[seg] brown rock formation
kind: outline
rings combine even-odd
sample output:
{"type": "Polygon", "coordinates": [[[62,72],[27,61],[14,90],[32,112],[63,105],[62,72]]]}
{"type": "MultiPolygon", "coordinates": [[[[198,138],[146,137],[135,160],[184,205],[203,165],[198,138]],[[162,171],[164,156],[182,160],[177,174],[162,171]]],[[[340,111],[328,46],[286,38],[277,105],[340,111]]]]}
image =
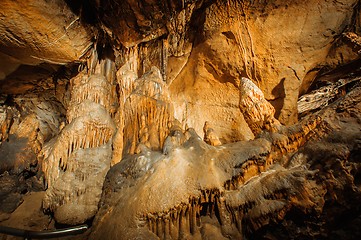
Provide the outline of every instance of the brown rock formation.
{"type": "MultiPolygon", "coordinates": [[[[63,128],[57,137],[53,139],[44,147],[43,152],[44,157],[43,168],[47,183],[47,189],[43,204],[44,209],[49,209],[55,214],[55,218],[58,222],[66,224],[75,224],[82,223],[95,215],[102,188],[102,184],[106,173],[109,170],[111,158],[111,144],[113,135],[115,131],[115,125],[110,115],[110,111],[113,101],[111,90],[111,84],[105,76],[100,74],[96,74],[88,76],[84,74],[80,74],[76,78],[72,79],[72,89],[67,116],[68,125],[63,128]]],[[[108,63],[104,60],[104,66],[108,63]]]]}
{"type": "Polygon", "coordinates": [[[2,37],[0,41],[1,63],[1,80],[21,64],[36,65],[43,62],[47,63],[64,64],[79,60],[86,52],[92,43],[90,32],[81,24],[81,20],[78,16],[74,14],[64,1],[59,0],[47,1],[10,1],[7,0],[2,2],[2,7],[0,11],[0,30],[2,37]],[[3,68],[3,63],[6,64],[3,68]]]}
{"type": "Polygon", "coordinates": [[[273,106],[265,99],[262,91],[250,80],[246,78],[242,78],[240,85],[240,109],[244,116],[247,123],[254,134],[256,135],[260,133],[264,130],[267,130],[272,132],[276,132],[279,130],[280,124],[278,120],[274,118],[275,110],[273,106]]]}
{"type": "Polygon", "coordinates": [[[128,239],[139,237],[146,239],[176,239],[181,238],[196,239],[223,235],[233,239],[239,239],[248,234],[256,234],[258,230],[273,223],[283,222],[285,217],[295,211],[301,214],[311,214],[325,222],[325,216],[319,217],[324,210],[326,202],[330,201],[328,194],[336,201],[337,195],[346,190],[338,184],[342,181],[347,181],[354,195],[360,197],[353,178],[345,169],[346,165],[355,166],[349,169],[359,169],[352,162],[356,160],[349,154],[360,149],[352,145],[344,145],[348,141],[353,142],[361,132],[359,123],[351,123],[360,117],[359,101],[361,88],[357,87],[341,101],[292,127],[280,127],[279,132],[269,132],[252,141],[240,142],[214,147],[206,145],[192,129],[187,130],[188,140],[165,155],[155,152],[147,152],[127,158],[112,168],[107,177],[100,208],[91,237],[95,240],[105,236],[110,239],[119,236],[128,239]],[[334,154],[343,159],[330,173],[319,165],[320,158],[314,156],[314,145],[323,144],[325,147],[317,147],[318,154],[323,154],[333,147],[332,138],[349,127],[349,139],[337,146],[341,151],[331,151],[329,161],[333,162],[334,154]],[[350,113],[337,115],[338,108],[352,103],[356,103],[352,110],[356,115],[350,113]],[[338,116],[350,125],[339,125],[338,116]],[[306,161],[311,165],[310,170],[305,166],[306,161]],[[219,231],[210,230],[209,224],[219,231]],[[333,192],[332,188],[337,188],[338,193],[333,192]],[[336,177],[334,171],[338,172],[336,177]]]}
{"type": "Polygon", "coordinates": [[[203,128],[204,136],[203,140],[208,144],[214,146],[218,146],[222,144],[220,141],[213,128],[210,127],[210,123],[206,121],[203,128]]]}
{"type": "Polygon", "coordinates": [[[42,208],[53,215],[36,218],[53,223],[39,223],[36,229],[54,228],[59,223],[72,225],[87,222],[92,224],[91,231],[78,239],[264,239],[308,239],[347,238],[349,231],[361,237],[360,229],[354,228],[360,221],[360,86],[360,4],[358,0],[256,1],[236,0],[130,1],[99,0],[83,1],[56,0],[44,1],[2,1],[0,13],[0,116],[0,184],[5,187],[0,192],[0,224],[24,223],[16,220],[32,198],[24,197],[25,192],[45,189],[42,208]],[[23,205],[13,212],[24,199],[23,205]]]}

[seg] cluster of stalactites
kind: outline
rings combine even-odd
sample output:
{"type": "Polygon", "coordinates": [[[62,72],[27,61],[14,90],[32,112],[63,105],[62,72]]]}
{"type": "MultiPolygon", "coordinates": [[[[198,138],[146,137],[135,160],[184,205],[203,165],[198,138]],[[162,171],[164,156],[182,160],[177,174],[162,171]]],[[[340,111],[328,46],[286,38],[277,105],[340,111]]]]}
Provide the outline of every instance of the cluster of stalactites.
{"type": "Polygon", "coordinates": [[[245,230],[243,226],[245,224],[253,230],[255,230],[267,224],[271,221],[283,218],[288,211],[293,208],[303,211],[310,209],[318,210],[322,206],[323,202],[318,200],[318,195],[323,195],[325,191],[311,192],[318,188],[316,184],[313,180],[309,180],[314,173],[301,167],[297,167],[290,169],[285,169],[280,167],[261,174],[252,179],[246,184],[233,191],[220,192],[218,189],[202,190],[198,197],[191,197],[187,203],[182,203],[175,207],[166,211],[142,214],[138,219],[140,222],[144,222],[148,229],[161,239],[197,238],[202,239],[202,234],[201,230],[208,217],[215,220],[224,233],[229,232],[230,236],[237,239],[242,238],[245,230]]]}
{"type": "MultiPolygon", "coordinates": [[[[87,203],[82,201],[86,195],[90,195],[89,202],[94,201],[92,197],[100,195],[102,189],[98,186],[104,181],[100,178],[94,178],[94,172],[98,175],[104,175],[109,168],[109,163],[100,161],[96,158],[110,158],[111,153],[109,150],[111,144],[107,143],[100,146],[101,147],[85,148],[80,148],[72,153],[66,165],[60,166],[61,170],[58,178],[62,181],[54,181],[50,187],[51,191],[47,191],[43,201],[43,207],[55,212],[59,206],[67,204],[78,204],[87,205],[87,203]],[[95,156],[86,158],[83,156],[90,156],[88,155],[95,156]],[[90,177],[94,181],[87,181],[90,177]]],[[[96,208],[96,203],[88,203],[89,207],[91,205],[96,208]]],[[[62,218],[66,218],[66,216],[59,216],[62,218]]]]}
{"type": "Polygon", "coordinates": [[[119,111],[122,115],[124,129],[122,139],[127,141],[123,148],[123,154],[130,154],[139,153],[143,147],[144,147],[154,150],[161,150],[165,140],[169,132],[169,122],[173,122],[173,108],[170,102],[167,86],[162,79],[162,76],[158,68],[153,67],[152,70],[135,81],[129,80],[130,83],[126,83],[126,86],[129,86],[129,90],[133,89],[125,101],[123,109],[119,111]]]}
{"type": "Polygon", "coordinates": [[[199,197],[194,197],[189,199],[188,203],[183,203],[167,211],[158,213],[148,213],[139,218],[140,221],[145,221],[149,230],[155,234],[161,239],[178,239],[184,237],[186,238],[192,236],[200,235],[200,230],[202,222],[201,217],[206,216],[216,218],[216,215],[219,216],[220,200],[221,193],[218,189],[202,190],[199,197]]]}
{"type": "Polygon", "coordinates": [[[53,140],[49,145],[44,148],[43,152],[45,160],[43,168],[47,181],[48,187],[51,187],[52,182],[59,178],[60,170],[65,171],[69,157],[71,156],[73,152],[79,149],[93,148],[98,147],[110,141],[115,130],[115,126],[109,113],[113,102],[111,91],[112,89],[111,85],[104,76],[97,74],[89,76],[81,73],[72,80],[72,88],[70,106],[67,112],[67,121],[70,123],[64,127],[56,139],[53,140]]]}
{"type": "Polygon", "coordinates": [[[274,169],[261,174],[250,180],[247,184],[240,186],[232,191],[221,192],[217,189],[205,190],[200,191],[200,195],[189,199],[188,203],[183,203],[167,211],[150,213],[147,213],[139,217],[140,222],[144,221],[149,230],[162,239],[197,238],[201,238],[201,229],[207,217],[214,218],[224,232],[230,231],[231,236],[235,238],[242,238],[245,230],[243,226],[245,224],[253,230],[255,230],[267,224],[272,220],[276,221],[284,216],[292,207],[302,211],[309,209],[318,209],[323,203],[319,201],[316,195],[320,194],[324,194],[324,191],[318,192],[311,192],[318,187],[315,182],[309,179],[314,173],[301,167],[297,167],[290,169],[285,169],[279,166],[274,169]],[[233,232],[236,229],[238,233],[233,232]]]}
{"type": "Polygon", "coordinates": [[[71,81],[71,93],[70,106],[67,112],[67,118],[68,124],[64,127],[56,138],[50,141],[48,145],[43,149],[43,169],[48,186],[43,202],[43,206],[53,211],[57,221],[69,224],[75,224],[83,222],[94,215],[96,211],[98,202],[100,198],[102,186],[106,173],[110,166],[112,146],[111,145],[112,139],[116,129],[114,122],[111,116],[115,112],[114,108],[116,104],[113,82],[115,74],[115,64],[108,59],[102,61],[99,65],[91,65],[89,71],[89,75],[85,73],[81,73],[71,81]],[[82,189],[86,189],[92,197],[87,200],[82,189]],[[71,183],[65,179],[74,179],[71,183]],[[85,160],[83,164],[79,163],[85,160]],[[77,168],[83,168],[81,171],[77,168]]]}
{"type": "Polygon", "coordinates": [[[124,47],[118,50],[118,58],[121,65],[120,71],[124,73],[126,71],[131,72],[136,74],[137,78],[150,71],[152,71],[152,67],[155,67],[159,69],[162,77],[162,80],[166,82],[167,80],[167,67],[169,51],[168,38],[160,38],[148,42],[144,42],[128,48],[124,47]]]}
{"type": "Polygon", "coordinates": [[[246,78],[242,78],[240,82],[240,109],[243,114],[246,121],[253,133],[257,135],[264,130],[275,132],[279,130],[280,124],[278,120],[274,118],[275,110],[273,106],[266,100],[263,93],[251,80],[246,78]]]}
{"type": "Polygon", "coordinates": [[[72,122],[64,127],[56,139],[55,139],[47,146],[43,150],[45,160],[43,164],[43,170],[47,180],[48,188],[52,188],[52,183],[58,179],[61,171],[67,171],[68,160],[75,151],[80,149],[95,148],[105,144],[110,141],[115,130],[115,127],[109,115],[103,107],[97,106],[100,108],[90,108],[91,111],[86,114],[74,119],[72,122]]]}
{"type": "Polygon", "coordinates": [[[242,221],[248,223],[253,229],[257,229],[267,224],[273,219],[275,220],[282,219],[287,212],[293,207],[304,212],[307,209],[312,209],[319,210],[319,207],[322,207],[323,202],[319,200],[318,196],[325,194],[325,191],[314,182],[316,181],[310,180],[315,172],[306,170],[303,166],[299,166],[289,169],[285,169],[279,166],[263,173],[256,177],[251,179],[248,183],[241,186],[235,191],[225,193],[224,198],[226,202],[227,208],[231,216],[232,223],[236,224],[238,229],[241,229],[242,221]]]}
{"type": "Polygon", "coordinates": [[[125,105],[125,116],[124,139],[130,140],[123,150],[130,154],[139,153],[142,147],[146,147],[153,150],[159,150],[161,149],[168,134],[168,123],[173,120],[172,107],[170,103],[163,103],[150,98],[143,98],[135,96],[130,98],[130,99],[134,100],[134,104],[132,101],[125,105]]]}
{"type": "Polygon", "coordinates": [[[85,101],[92,102],[99,104],[105,108],[109,112],[111,112],[114,103],[114,99],[111,93],[112,91],[112,85],[107,81],[105,77],[99,74],[89,76],[80,74],[80,76],[73,78],[73,87],[70,105],[67,112],[67,116],[68,122],[71,122],[72,120],[80,115],[78,112],[79,105],[85,101]]]}

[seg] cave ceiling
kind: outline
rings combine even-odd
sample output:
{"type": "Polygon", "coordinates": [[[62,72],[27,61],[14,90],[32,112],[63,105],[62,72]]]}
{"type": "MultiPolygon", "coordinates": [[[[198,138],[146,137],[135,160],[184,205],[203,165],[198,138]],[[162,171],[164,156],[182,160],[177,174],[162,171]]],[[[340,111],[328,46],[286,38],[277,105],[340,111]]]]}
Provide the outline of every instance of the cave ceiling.
{"type": "Polygon", "coordinates": [[[361,201],[361,82],[361,5],[359,0],[254,1],[239,0],[41,0],[2,0],[0,11],[0,170],[0,225],[40,231],[87,223],[90,230],[74,239],[348,239],[360,238],[361,201]],[[26,215],[24,209],[32,204],[37,207],[26,215]]]}

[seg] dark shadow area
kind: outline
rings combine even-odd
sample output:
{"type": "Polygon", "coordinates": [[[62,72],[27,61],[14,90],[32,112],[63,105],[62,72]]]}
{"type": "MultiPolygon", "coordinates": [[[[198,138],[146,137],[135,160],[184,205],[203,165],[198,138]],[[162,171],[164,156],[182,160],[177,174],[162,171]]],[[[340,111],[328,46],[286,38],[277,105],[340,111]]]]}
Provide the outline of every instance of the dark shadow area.
{"type": "Polygon", "coordinates": [[[0,94],[23,94],[29,91],[33,90],[39,86],[43,85],[43,87],[48,86],[47,79],[51,77],[54,72],[56,72],[59,66],[51,64],[41,64],[37,66],[23,65],[19,66],[19,68],[8,76],[4,80],[0,81],[0,94]]]}
{"type": "Polygon", "coordinates": [[[275,109],[275,118],[279,118],[281,111],[284,105],[284,100],[286,95],[285,92],[285,85],[284,87],[285,78],[282,78],[280,82],[276,85],[272,91],[272,93],[274,96],[278,96],[273,100],[271,100],[269,101],[275,109]]]}
{"type": "Polygon", "coordinates": [[[9,135],[9,141],[4,141],[0,146],[0,174],[6,171],[14,171],[17,173],[19,173],[26,169],[30,170],[31,166],[37,165],[37,156],[33,151],[28,145],[28,138],[18,138],[13,135],[9,135]]]}
{"type": "Polygon", "coordinates": [[[80,16],[82,22],[89,24],[94,25],[99,22],[98,21],[97,12],[95,5],[96,4],[94,0],[64,0],[66,4],[67,4],[74,14],[80,16]]]}
{"type": "Polygon", "coordinates": [[[313,90],[319,89],[321,87],[337,81],[342,78],[361,76],[361,59],[357,59],[357,60],[351,62],[345,65],[335,68],[337,69],[330,70],[324,69],[326,70],[320,71],[320,72],[313,82],[308,91],[309,92],[313,90]]]}

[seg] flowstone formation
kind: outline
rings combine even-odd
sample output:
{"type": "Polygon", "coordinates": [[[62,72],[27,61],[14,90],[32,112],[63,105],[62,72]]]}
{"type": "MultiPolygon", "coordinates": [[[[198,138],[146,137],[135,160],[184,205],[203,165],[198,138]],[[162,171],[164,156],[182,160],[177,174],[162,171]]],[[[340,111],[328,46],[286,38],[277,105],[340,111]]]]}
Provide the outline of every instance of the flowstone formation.
{"type": "Polygon", "coordinates": [[[361,5],[359,0],[254,1],[242,0],[170,0],[164,1],[142,0],[96,0],[82,1],[60,0],[4,0],[0,15],[0,82],[0,186],[0,224],[20,226],[30,216],[20,214],[27,206],[34,204],[39,223],[30,220],[23,228],[47,230],[66,225],[89,224],[90,230],[75,239],[326,239],[360,238],[361,211],[360,174],[361,93],[360,80],[361,5]]]}
{"type": "Polygon", "coordinates": [[[173,106],[171,105],[167,88],[158,69],[155,66],[151,71],[145,74],[140,78],[136,80],[134,89],[127,99],[124,105],[124,110],[123,114],[124,118],[124,126],[123,138],[128,141],[124,146],[124,155],[138,153],[142,150],[142,146],[154,150],[160,150],[162,147],[166,137],[168,134],[168,125],[173,119],[173,106]]]}
{"type": "MultiPolygon", "coordinates": [[[[103,74],[88,74],[81,73],[76,77],[72,79],[71,88],[71,97],[67,114],[67,124],[63,128],[57,137],[49,141],[43,149],[43,169],[47,185],[47,189],[43,202],[43,208],[54,212],[54,217],[59,223],[68,224],[77,224],[82,223],[95,215],[102,190],[102,185],[106,174],[109,169],[112,155],[112,138],[115,132],[116,128],[110,113],[112,105],[116,101],[112,95],[112,85],[111,78],[106,78],[106,71],[102,71],[103,74]]],[[[107,66],[109,60],[104,60],[100,67],[104,68],[107,66]]]]}
{"type": "MultiPolygon", "coordinates": [[[[314,166],[320,163],[312,156],[312,145],[323,140],[327,150],[333,143],[326,143],[330,137],[346,127],[341,125],[336,126],[336,121],[327,117],[336,113],[338,106],[332,106],[290,127],[285,127],[276,122],[277,128],[265,128],[269,121],[256,121],[258,127],[265,129],[255,140],[222,145],[215,147],[207,144],[190,128],[185,131],[178,128],[175,144],[162,152],[149,150],[133,156],[128,156],[110,170],[105,181],[103,195],[90,239],[108,238],[139,239],[240,239],[270,225],[282,222],[291,212],[297,212],[302,216],[310,215],[321,218],[330,189],[345,177],[356,195],[360,197],[359,192],[352,177],[346,172],[337,176],[325,174],[319,167],[307,167],[306,162],[314,166]]],[[[243,94],[241,98],[241,106],[251,106],[258,103],[258,108],[252,108],[258,119],[273,119],[273,109],[264,99],[259,89],[247,79],[242,79],[243,94]]],[[[341,101],[337,105],[349,104],[356,101],[355,111],[359,112],[354,116],[348,114],[341,116],[346,120],[352,122],[360,118],[360,97],[356,97],[361,90],[359,86],[341,101]]],[[[361,131],[359,123],[355,123],[351,138],[357,138],[361,131]]],[[[346,145],[340,148],[357,154],[359,147],[346,145]]],[[[348,168],[341,164],[339,171],[344,171],[348,168]]],[[[350,155],[340,153],[344,158],[350,155]]],[[[336,193],[332,198],[337,201],[336,193]]],[[[320,236],[328,233],[316,233],[320,236]]],[[[359,169],[351,167],[355,172],[359,169]]]]}

